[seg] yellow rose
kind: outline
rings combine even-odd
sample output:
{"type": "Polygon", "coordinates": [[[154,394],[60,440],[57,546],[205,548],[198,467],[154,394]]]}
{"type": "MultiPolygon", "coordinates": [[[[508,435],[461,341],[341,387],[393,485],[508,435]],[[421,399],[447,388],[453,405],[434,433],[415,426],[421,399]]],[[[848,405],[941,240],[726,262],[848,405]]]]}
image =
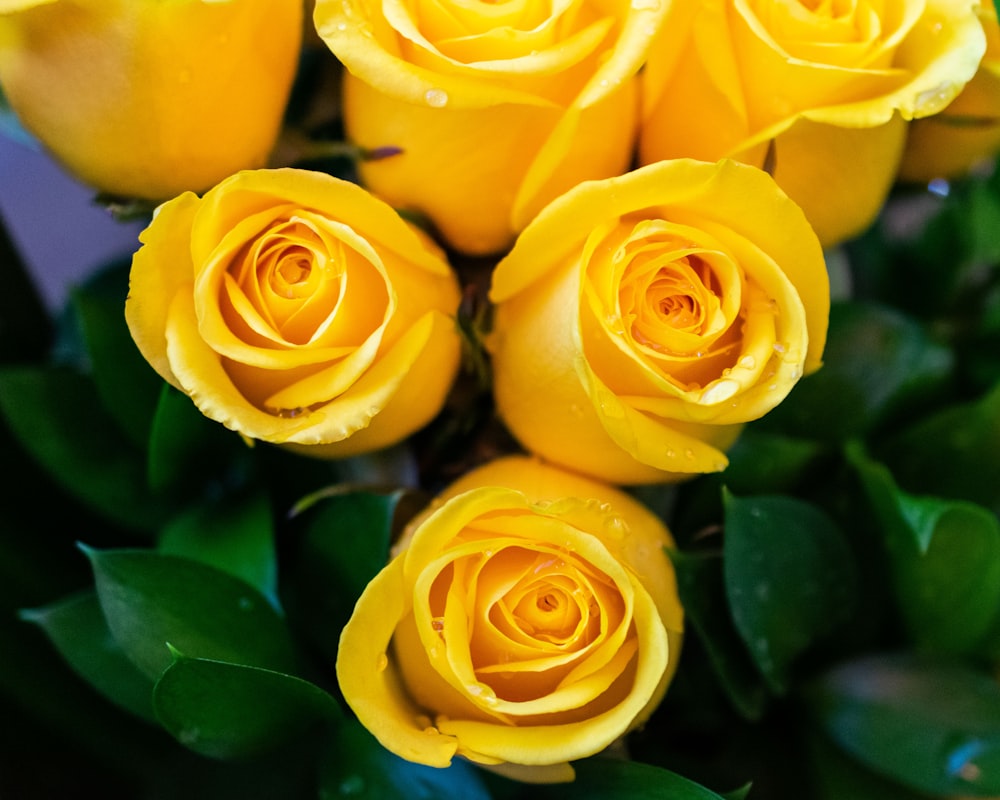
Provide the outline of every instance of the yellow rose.
{"type": "Polygon", "coordinates": [[[934,178],[959,177],[992,158],[1000,151],[1000,32],[995,7],[992,2],[984,2],[978,12],[988,39],[986,53],[977,73],[957,98],[940,114],[911,123],[899,176],[904,181],[928,181],[934,178]]]}
{"type": "Polygon", "coordinates": [[[705,163],[681,160],[654,164],[617,178],[582,184],[553,202],[528,226],[494,272],[490,298],[498,305],[491,339],[496,403],[502,419],[526,448],[560,465],[616,483],[656,482],[725,468],[723,451],[738,434],[739,424],[762,416],[782,400],[800,376],[818,368],[825,340],[829,305],[828,280],[820,246],[799,208],[784,195],[765,172],[735,162],[705,163]]]}
{"type": "Polygon", "coordinates": [[[973,0],[878,0],[814,2],[805,0],[675,0],[671,17],[651,53],[644,88],[644,114],[640,145],[641,163],[684,156],[712,161],[727,156],[759,167],[771,160],[776,181],[802,207],[824,245],[829,246],[866,228],[877,214],[893,181],[905,141],[905,120],[935,114],[947,105],[975,72],[986,45],[973,0]]]}
{"type": "Polygon", "coordinates": [[[65,167],[86,183],[112,194],[156,200],[168,199],[186,190],[203,190],[240,169],[264,166],[277,136],[298,59],[302,26],[302,0],[3,0],[0,4],[0,85],[21,121],[65,167]]]}
{"type": "Polygon", "coordinates": [[[357,186],[320,173],[285,169],[242,172],[224,181],[200,198],[189,192],[161,206],[140,239],[144,243],[133,259],[125,317],[139,350],[166,381],[188,394],[205,415],[248,437],[282,444],[312,455],[337,457],[373,450],[398,441],[429,421],[442,405],[459,363],[460,340],[453,317],[460,299],[457,281],[439,250],[424,234],[401,219],[392,209],[357,186]]]}
{"type": "Polygon", "coordinates": [[[406,532],[394,559],[366,588],[341,636],[336,672],[345,698],[363,723],[387,749],[411,761],[444,768],[456,754],[524,781],[571,781],[574,772],[567,762],[595,754],[644,721],[660,701],[677,666],[683,623],[672,567],[663,549],[673,543],[662,523],[639,503],[620,491],[515,455],[487,464],[453,484],[406,532]]]}
{"type": "Polygon", "coordinates": [[[580,180],[618,175],[630,164],[637,125],[637,73],[668,6],[658,0],[511,0],[502,4],[448,0],[376,2],[372,0],[316,0],[315,19],[318,32],[349,71],[344,83],[344,119],[349,138],[366,150],[398,146],[401,154],[360,163],[362,182],[391,203],[426,215],[451,245],[470,254],[501,251],[544,204],[580,180]]]}

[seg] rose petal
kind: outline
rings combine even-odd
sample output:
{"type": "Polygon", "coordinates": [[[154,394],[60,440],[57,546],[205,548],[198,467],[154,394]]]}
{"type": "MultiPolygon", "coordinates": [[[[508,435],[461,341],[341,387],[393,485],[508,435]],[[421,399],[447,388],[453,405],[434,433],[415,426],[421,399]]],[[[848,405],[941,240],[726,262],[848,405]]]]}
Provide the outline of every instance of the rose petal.
{"type": "Polygon", "coordinates": [[[422,713],[409,699],[401,684],[396,670],[387,657],[387,651],[395,626],[407,612],[407,597],[404,587],[401,559],[396,559],[370,582],[358,601],[354,612],[342,631],[336,666],[338,681],[346,698],[361,722],[387,749],[409,760],[437,767],[448,767],[457,749],[457,743],[454,738],[417,723],[422,713]]]}

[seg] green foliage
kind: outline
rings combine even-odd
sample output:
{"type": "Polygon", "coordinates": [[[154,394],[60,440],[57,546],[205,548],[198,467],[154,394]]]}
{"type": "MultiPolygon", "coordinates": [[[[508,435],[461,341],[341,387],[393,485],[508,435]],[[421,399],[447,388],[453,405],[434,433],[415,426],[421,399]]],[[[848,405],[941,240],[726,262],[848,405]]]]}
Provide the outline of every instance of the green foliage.
{"type": "Polygon", "coordinates": [[[341,797],[355,797],[361,800],[391,800],[403,797],[413,800],[488,800],[491,796],[476,769],[467,762],[456,758],[448,769],[439,769],[409,762],[385,750],[372,735],[352,719],[339,726],[320,763],[318,798],[325,800],[341,797]]]}
{"type": "Polygon", "coordinates": [[[21,618],[41,627],[63,657],[77,673],[108,699],[140,717],[154,719],[151,703],[152,681],[128,659],[111,633],[96,595],[93,591],[87,591],[46,607],[22,612],[21,618]]]}
{"type": "Polygon", "coordinates": [[[276,747],[313,729],[319,721],[339,719],[339,708],[331,696],[312,684],[294,676],[255,667],[204,659],[188,658],[173,649],[174,661],[157,680],[153,694],[153,703],[157,717],[164,727],[184,745],[203,755],[224,759],[243,759],[276,747]]]}
{"type": "Polygon", "coordinates": [[[910,654],[874,655],[843,664],[818,678],[805,692],[810,708],[826,732],[849,753],[878,772],[916,790],[936,795],[996,796],[1000,791],[1000,686],[994,679],[956,662],[927,660],[910,654]]]}
{"type": "Polygon", "coordinates": [[[996,628],[1000,619],[1000,520],[986,509],[969,502],[911,495],[898,489],[888,469],[866,458],[855,446],[850,453],[877,514],[887,553],[898,605],[914,642],[928,649],[949,653],[1000,657],[1000,640],[996,639],[996,628]]]}
{"type": "Polygon", "coordinates": [[[222,571],[193,560],[144,550],[85,550],[93,567],[97,594],[109,628],[128,658],[150,678],[156,679],[173,661],[168,645],[191,657],[212,659],[295,674],[299,663],[296,648],[283,619],[266,598],[250,585],[222,571]]]}
{"type": "Polygon", "coordinates": [[[739,498],[729,496],[726,500],[725,516],[724,571],[726,592],[734,623],[769,688],[779,694],[788,690],[793,661],[815,642],[848,620],[856,608],[857,577],[848,544],[834,523],[820,510],[795,498],[778,496],[739,498]]]}
{"type": "Polygon", "coordinates": [[[292,521],[290,534],[295,541],[288,554],[284,596],[292,617],[331,663],[336,659],[340,630],[350,617],[355,603],[368,583],[386,564],[395,511],[403,496],[400,492],[386,495],[366,492],[314,494],[300,504],[292,521]]]}
{"type": "Polygon", "coordinates": [[[93,383],[86,377],[67,367],[26,365],[0,368],[0,409],[21,445],[70,493],[119,525],[140,530],[154,530],[166,518],[167,508],[146,486],[143,454],[129,441],[102,405],[93,383]]]}
{"type": "Polygon", "coordinates": [[[892,424],[945,393],[951,375],[952,357],[949,350],[931,339],[926,329],[917,322],[886,306],[853,302],[834,304],[831,309],[829,334],[822,369],[800,381],[788,399],[761,421],[764,428],[808,439],[813,438],[832,444],[856,436],[867,435],[881,426],[892,424]]]}

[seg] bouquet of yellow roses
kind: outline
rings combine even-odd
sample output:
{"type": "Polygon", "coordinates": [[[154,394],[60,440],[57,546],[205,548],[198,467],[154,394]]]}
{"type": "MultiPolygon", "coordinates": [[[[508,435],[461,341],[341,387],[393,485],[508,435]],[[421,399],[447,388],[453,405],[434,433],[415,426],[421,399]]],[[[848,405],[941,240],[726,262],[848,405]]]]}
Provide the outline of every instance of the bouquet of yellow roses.
{"type": "Polygon", "coordinates": [[[141,221],[138,244],[89,272],[55,316],[40,303],[35,281],[55,265],[25,265],[14,230],[0,229],[0,437],[4,439],[0,542],[0,706],[9,724],[0,764],[2,797],[137,797],[602,798],[871,800],[1000,795],[1000,182],[1000,31],[994,6],[959,0],[0,0],[0,122],[89,188],[116,219],[141,221]]]}

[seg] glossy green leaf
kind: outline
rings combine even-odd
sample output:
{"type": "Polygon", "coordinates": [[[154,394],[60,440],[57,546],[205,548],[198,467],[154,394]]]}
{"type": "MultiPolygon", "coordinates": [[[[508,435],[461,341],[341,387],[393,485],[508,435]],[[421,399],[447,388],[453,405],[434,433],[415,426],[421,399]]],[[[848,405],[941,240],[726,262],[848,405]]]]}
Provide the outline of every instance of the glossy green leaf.
{"type": "Polygon", "coordinates": [[[156,678],[173,662],[167,644],[192,657],[211,659],[293,673],[297,665],[294,645],[284,621],[265,598],[249,584],[217,569],[192,560],[146,550],[87,550],[95,575],[98,596],[110,629],[127,656],[149,677],[156,678]]]}
{"type": "Polygon", "coordinates": [[[163,504],[149,493],[144,477],[145,456],[130,443],[103,407],[93,383],[86,377],[68,368],[56,367],[7,367],[0,370],[0,409],[18,440],[66,490],[122,526],[146,530],[155,529],[166,515],[163,504]]]}
{"type": "Polygon", "coordinates": [[[43,608],[21,611],[21,618],[38,625],[77,674],[112,702],[141,717],[153,719],[151,700],[153,684],[125,655],[110,631],[95,592],[87,591],[43,608]]]}
{"type": "Polygon", "coordinates": [[[900,486],[910,492],[969,500],[1000,514],[1000,490],[996,476],[1000,474],[1000,383],[976,402],[952,406],[907,429],[877,453],[890,468],[900,486]]]}
{"type": "Polygon", "coordinates": [[[370,733],[354,720],[347,720],[337,728],[333,744],[328,750],[320,765],[319,798],[323,800],[344,797],[353,797],[359,800],[395,800],[400,797],[409,800],[489,800],[490,796],[474,766],[459,758],[453,759],[451,766],[444,769],[431,767],[407,761],[384,749],[370,733]]]}
{"type": "Polygon", "coordinates": [[[330,659],[335,659],[341,629],[350,617],[357,599],[370,581],[387,563],[394,514],[402,493],[384,495],[365,492],[350,492],[312,498],[293,520],[297,534],[296,545],[288,558],[290,578],[286,583],[288,594],[284,599],[291,614],[304,626],[308,634],[330,659]]]}
{"type": "Polygon", "coordinates": [[[743,433],[728,453],[729,465],[721,477],[730,490],[743,494],[769,493],[786,491],[802,482],[823,452],[823,446],[813,439],[792,438],[759,430],[751,426],[743,433]]]}
{"type": "Polygon", "coordinates": [[[862,435],[914,408],[921,408],[945,389],[952,369],[952,356],[948,349],[934,342],[917,322],[890,308],[858,303],[838,303],[831,307],[829,334],[823,358],[823,368],[802,380],[784,402],[760,421],[760,427],[794,437],[809,438],[831,443],[862,435]]]}
{"type": "Polygon", "coordinates": [[[301,735],[319,723],[335,721],[340,718],[340,709],[330,695],[315,685],[290,675],[254,667],[184,656],[176,652],[176,658],[156,682],[153,697],[153,705],[159,722],[183,745],[203,755],[223,759],[245,758],[278,746],[301,735]]]}
{"type": "Polygon", "coordinates": [[[162,380],[142,357],[132,339],[124,318],[124,306],[128,284],[128,262],[109,269],[72,292],[71,302],[81,327],[89,360],[91,374],[105,408],[120,425],[135,445],[143,449],[147,447],[153,414],[158,401],[162,380]]]}
{"type": "Polygon", "coordinates": [[[804,794],[814,800],[929,800],[929,796],[923,792],[919,793],[875,772],[839,748],[822,732],[811,726],[805,726],[802,732],[812,779],[812,791],[804,794]]]}
{"type": "Polygon", "coordinates": [[[1000,794],[1000,684],[992,677],[959,664],[930,660],[907,654],[870,656],[838,667],[814,682],[805,694],[809,706],[827,733],[845,750],[876,771],[914,789],[936,795],[988,797],[1000,794]]]}
{"type": "Polygon", "coordinates": [[[798,499],[783,496],[735,497],[727,493],[725,500],[724,571],[726,593],[734,623],[760,671],[772,690],[779,693],[786,691],[793,661],[814,643],[849,618],[857,604],[857,568],[843,534],[829,518],[817,508],[798,499]]]}
{"type": "Polygon", "coordinates": [[[187,396],[164,382],[152,424],[149,448],[148,470],[149,482],[154,489],[183,497],[212,495],[214,491],[244,484],[250,468],[250,448],[238,435],[204,416],[187,396]]]}
{"type": "MultiPolygon", "coordinates": [[[[584,800],[604,800],[609,797],[618,800],[723,800],[723,796],[677,774],[661,768],[637,762],[597,757],[574,763],[577,776],[572,786],[572,797],[584,800]]],[[[532,795],[541,798],[564,798],[571,795],[566,786],[557,784],[538,788],[532,795]]]]}
{"type": "Polygon", "coordinates": [[[675,570],[679,595],[688,623],[702,641],[711,664],[727,696],[741,715],[748,719],[758,719],[762,714],[766,700],[766,693],[754,664],[733,624],[728,607],[722,571],[722,558],[717,555],[688,554],[674,550],[668,552],[675,570]]]}
{"type": "Polygon", "coordinates": [[[226,495],[221,498],[199,505],[173,519],[164,529],[159,541],[159,550],[164,553],[181,556],[210,565],[245,581],[253,586],[276,605],[276,567],[273,524],[270,505],[264,491],[258,490],[246,494],[226,495]]]}
{"type": "Polygon", "coordinates": [[[992,642],[991,631],[1000,618],[1000,520],[988,510],[969,502],[914,496],[899,490],[887,468],[867,458],[859,446],[848,449],[849,457],[859,475],[877,514],[889,562],[899,610],[914,641],[926,648],[955,653],[1000,652],[1000,642],[992,642]]]}

